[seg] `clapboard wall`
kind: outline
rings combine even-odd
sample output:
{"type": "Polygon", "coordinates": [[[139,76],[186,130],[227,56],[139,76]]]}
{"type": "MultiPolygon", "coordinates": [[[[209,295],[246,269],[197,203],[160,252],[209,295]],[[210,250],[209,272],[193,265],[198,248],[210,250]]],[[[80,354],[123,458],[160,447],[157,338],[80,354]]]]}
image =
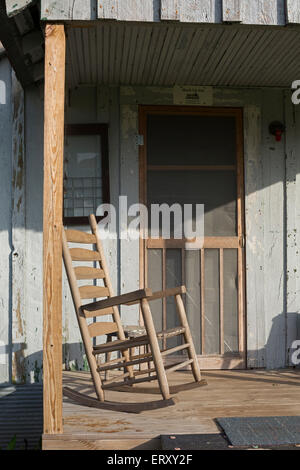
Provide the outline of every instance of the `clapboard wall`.
{"type": "MultiPolygon", "coordinates": [[[[290,348],[293,341],[299,337],[299,326],[300,292],[298,263],[299,259],[300,201],[299,181],[300,167],[300,137],[297,132],[300,121],[300,108],[291,104],[291,90],[213,88],[213,106],[241,106],[244,111],[245,204],[246,226],[246,290],[248,367],[258,367],[277,368],[290,364],[290,348]],[[269,123],[275,119],[286,123],[287,131],[281,142],[275,142],[275,138],[269,134],[269,123]]],[[[110,181],[112,202],[117,204],[119,195],[128,195],[129,204],[139,201],[139,150],[136,137],[138,133],[138,104],[173,105],[173,88],[163,87],[85,87],[71,91],[67,116],[68,122],[77,122],[81,118],[85,123],[95,119],[109,123],[110,167],[110,181]]],[[[120,240],[105,243],[106,254],[109,258],[115,291],[122,293],[137,289],[139,285],[139,243],[120,240]]],[[[66,344],[65,365],[69,367],[84,367],[79,350],[80,341],[66,278],[64,288],[64,340],[66,344]]],[[[134,324],[138,322],[138,310],[125,308],[123,312],[125,324],[134,324]]]]}
{"type": "MultiPolygon", "coordinates": [[[[293,158],[297,160],[297,133],[290,124],[287,130],[287,140],[276,143],[274,137],[269,134],[269,123],[274,120],[285,121],[288,115],[290,119],[297,121],[300,117],[298,109],[291,105],[290,92],[273,89],[245,89],[213,88],[213,106],[238,106],[244,108],[245,199],[246,231],[246,294],[248,367],[284,367],[288,362],[288,350],[293,340],[297,338],[297,326],[300,301],[295,254],[297,250],[297,240],[293,237],[294,243],[287,254],[287,239],[290,235],[297,236],[299,220],[293,213],[295,209],[291,183],[296,194],[297,176],[297,168],[292,166],[293,158]],[[286,160],[286,141],[294,148],[286,160]],[[286,181],[286,170],[293,182],[286,181]],[[292,285],[294,290],[290,292],[292,285]]],[[[120,110],[125,119],[121,119],[121,130],[126,129],[120,149],[128,147],[132,150],[124,155],[124,159],[131,164],[130,170],[132,174],[137,172],[138,148],[135,153],[128,143],[138,132],[137,124],[138,104],[173,104],[173,88],[122,87],[120,95],[120,110]]],[[[138,255],[134,260],[132,251],[129,258],[138,266],[138,255]]]]}
{"type": "MultiPolygon", "coordinates": [[[[300,166],[300,108],[291,104],[291,90],[213,88],[213,106],[240,106],[244,108],[246,240],[247,316],[247,334],[248,366],[275,368],[289,364],[289,349],[293,341],[299,337],[300,284],[299,280],[300,192],[299,184],[300,166]],[[279,143],[268,133],[268,125],[273,120],[284,121],[287,127],[285,138],[279,143]]],[[[11,382],[40,382],[42,377],[42,198],[43,164],[43,90],[35,87],[27,89],[23,94],[13,76],[8,62],[4,58],[0,63],[0,192],[1,217],[0,238],[0,384],[11,382]],[[12,126],[13,114],[19,124],[12,126]]],[[[129,203],[138,201],[138,149],[136,138],[138,131],[138,104],[173,104],[173,89],[165,87],[86,87],[71,90],[68,96],[66,122],[109,122],[110,184],[112,202],[117,204],[119,194],[129,194],[129,203]]],[[[105,250],[111,269],[115,293],[138,289],[139,283],[139,243],[114,240],[105,243],[105,250]]],[[[67,280],[63,278],[63,326],[64,364],[66,368],[83,369],[86,365],[67,280]]],[[[132,308],[123,312],[125,324],[135,324],[138,320],[138,309],[132,308]]]]}
{"type": "MultiPolygon", "coordinates": [[[[175,21],[189,23],[220,23],[224,22],[250,24],[277,25],[295,24],[300,22],[300,0],[253,0],[249,1],[241,0],[126,0],[67,0],[41,0],[41,20],[94,20],[139,21],[151,22],[168,21],[175,21]]],[[[16,2],[12,0],[6,0],[10,14],[14,14],[28,4],[28,0],[20,0],[16,2]]]]}
{"type": "Polygon", "coordinates": [[[43,147],[43,109],[42,90],[36,87],[28,88],[25,93],[16,79],[7,59],[3,57],[0,63],[0,184],[1,190],[0,263],[0,384],[10,383],[39,382],[42,377],[42,296],[41,292],[42,272],[42,207],[43,147]]]}
{"type": "Polygon", "coordinates": [[[12,120],[10,99],[11,95],[11,69],[8,61],[5,57],[0,60],[0,215],[0,245],[1,249],[0,268],[0,383],[9,381],[9,361],[8,348],[10,335],[11,321],[11,303],[10,299],[11,261],[10,257],[11,249],[10,237],[11,233],[11,184],[11,150],[12,128],[12,120]]]}
{"type": "MultiPolygon", "coordinates": [[[[171,21],[187,23],[235,23],[265,25],[288,25],[300,23],[300,0],[253,0],[249,1],[239,0],[116,0],[41,0],[41,20],[46,21],[59,21],[63,20],[74,21],[88,21],[97,20],[160,22],[171,21]]],[[[33,0],[5,0],[8,16],[17,15],[33,3],[33,0]]]]}

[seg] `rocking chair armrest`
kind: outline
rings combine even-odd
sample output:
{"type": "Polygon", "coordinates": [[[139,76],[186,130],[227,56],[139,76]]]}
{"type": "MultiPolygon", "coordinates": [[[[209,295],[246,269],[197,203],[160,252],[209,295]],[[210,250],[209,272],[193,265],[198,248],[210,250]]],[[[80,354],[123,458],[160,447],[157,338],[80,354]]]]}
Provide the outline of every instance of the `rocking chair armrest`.
{"type": "MultiPolygon", "coordinates": [[[[186,292],[186,288],[185,286],[181,286],[179,287],[167,289],[166,290],[153,293],[150,297],[147,297],[147,301],[150,302],[155,300],[173,296],[185,294],[186,292]]],[[[138,302],[131,302],[125,304],[127,305],[133,305],[138,302]]]]}
{"type": "Polygon", "coordinates": [[[133,302],[134,303],[139,303],[142,299],[147,298],[147,299],[152,296],[152,290],[148,288],[143,289],[117,296],[94,302],[81,306],[80,309],[82,311],[87,311],[91,312],[107,308],[112,307],[123,305],[133,302]]]}
{"type": "Polygon", "coordinates": [[[172,297],[174,296],[186,294],[186,288],[185,286],[181,286],[179,287],[167,289],[166,290],[153,293],[153,295],[149,298],[146,299],[149,301],[151,301],[168,297],[172,297]]]}

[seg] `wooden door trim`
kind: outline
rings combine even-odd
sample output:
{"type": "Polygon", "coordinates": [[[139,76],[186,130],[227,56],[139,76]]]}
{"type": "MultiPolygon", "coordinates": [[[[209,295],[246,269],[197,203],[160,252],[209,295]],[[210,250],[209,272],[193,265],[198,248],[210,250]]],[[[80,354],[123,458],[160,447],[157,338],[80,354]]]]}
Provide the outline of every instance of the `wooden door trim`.
{"type": "Polygon", "coordinates": [[[238,279],[238,322],[239,320],[238,329],[239,350],[243,357],[246,369],[246,335],[245,331],[246,325],[246,312],[245,308],[246,302],[246,292],[245,247],[245,194],[244,189],[245,185],[244,168],[244,151],[243,128],[243,114],[241,109],[239,114],[236,119],[236,133],[237,165],[237,196],[238,236],[240,241],[240,245],[238,249],[238,270],[239,274],[238,279]]]}
{"type": "MultiPolygon", "coordinates": [[[[205,249],[237,249],[241,247],[241,241],[239,237],[205,237],[203,247],[205,249]]],[[[147,249],[164,249],[162,248],[170,249],[183,249],[187,243],[192,243],[195,239],[187,240],[189,239],[166,239],[160,238],[156,239],[152,238],[148,238],[145,243],[147,249]]]]}
{"type": "Polygon", "coordinates": [[[228,116],[237,117],[241,116],[242,112],[242,107],[213,107],[189,106],[167,105],[139,105],[139,114],[151,115],[189,115],[218,116],[228,116]]]}
{"type": "Polygon", "coordinates": [[[195,170],[206,171],[236,171],[236,165],[148,165],[147,168],[148,171],[191,171],[195,170]]]}
{"type": "MultiPolygon", "coordinates": [[[[246,336],[245,332],[246,324],[246,312],[245,307],[246,303],[245,284],[246,280],[245,265],[245,213],[244,190],[244,153],[243,130],[243,109],[239,107],[211,107],[160,105],[139,105],[139,132],[144,138],[144,145],[140,146],[139,153],[140,164],[139,169],[140,186],[139,187],[140,203],[147,205],[147,172],[149,169],[147,163],[147,115],[179,115],[202,116],[230,116],[235,118],[236,126],[236,163],[237,191],[237,237],[207,237],[205,243],[204,248],[220,248],[217,239],[223,238],[222,243],[227,238],[226,248],[236,248],[238,253],[238,340],[240,357],[237,362],[239,365],[243,362],[246,368],[246,336]]],[[[156,248],[175,248],[175,245],[182,248],[183,240],[144,240],[140,238],[140,287],[144,288],[147,282],[147,247],[156,248]]],[[[150,167],[151,172],[160,169],[150,167]]],[[[212,169],[207,167],[207,172],[212,169]]],[[[225,166],[222,170],[226,171],[225,166]]],[[[198,360],[201,361],[201,355],[198,360]]],[[[217,356],[221,360],[221,356],[217,356]]]]}

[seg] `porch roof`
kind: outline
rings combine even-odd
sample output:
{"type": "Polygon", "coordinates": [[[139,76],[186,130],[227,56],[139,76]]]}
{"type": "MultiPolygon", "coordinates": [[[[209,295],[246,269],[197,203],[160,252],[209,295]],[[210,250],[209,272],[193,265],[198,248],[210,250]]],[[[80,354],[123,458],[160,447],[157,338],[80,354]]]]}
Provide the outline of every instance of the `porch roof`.
{"type": "Polygon", "coordinates": [[[278,27],[273,28],[235,25],[189,25],[183,24],[99,22],[90,28],[68,26],[67,45],[67,79],[70,86],[76,86],[80,84],[96,84],[153,86],[194,85],[244,87],[283,87],[290,88],[292,82],[300,77],[300,61],[296,60],[300,53],[300,35],[298,30],[278,27]]]}
{"type": "Polygon", "coordinates": [[[166,0],[124,1],[110,0],[98,2],[98,12],[94,0],[81,0],[79,9],[76,2],[16,0],[0,0],[0,37],[17,75],[23,86],[44,79],[44,40],[42,32],[43,21],[63,21],[68,29],[67,48],[67,85],[72,87],[82,84],[165,86],[189,84],[240,87],[290,87],[292,82],[300,77],[300,62],[296,60],[300,52],[299,28],[300,20],[300,0],[260,1],[253,0],[251,9],[245,6],[246,2],[224,0],[199,2],[192,0],[184,2],[166,0]]]}
{"type": "Polygon", "coordinates": [[[17,0],[12,2],[0,0],[0,40],[4,47],[7,55],[16,74],[23,87],[31,84],[43,78],[44,64],[44,58],[43,35],[41,29],[40,19],[38,7],[35,3],[28,0],[17,0]],[[12,9],[19,14],[12,18],[8,16],[12,9]]]}

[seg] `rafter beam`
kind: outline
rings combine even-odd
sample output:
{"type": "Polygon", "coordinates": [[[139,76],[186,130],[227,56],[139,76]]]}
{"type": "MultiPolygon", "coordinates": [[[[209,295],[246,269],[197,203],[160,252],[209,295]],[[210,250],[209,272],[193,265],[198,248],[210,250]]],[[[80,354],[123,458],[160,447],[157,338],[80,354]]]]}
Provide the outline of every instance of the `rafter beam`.
{"type": "Polygon", "coordinates": [[[22,85],[24,87],[34,82],[34,78],[25,61],[25,59],[20,42],[17,37],[17,33],[15,29],[13,20],[8,17],[6,11],[5,0],[0,0],[0,41],[5,49],[8,57],[13,68],[19,81],[22,85]]]}

